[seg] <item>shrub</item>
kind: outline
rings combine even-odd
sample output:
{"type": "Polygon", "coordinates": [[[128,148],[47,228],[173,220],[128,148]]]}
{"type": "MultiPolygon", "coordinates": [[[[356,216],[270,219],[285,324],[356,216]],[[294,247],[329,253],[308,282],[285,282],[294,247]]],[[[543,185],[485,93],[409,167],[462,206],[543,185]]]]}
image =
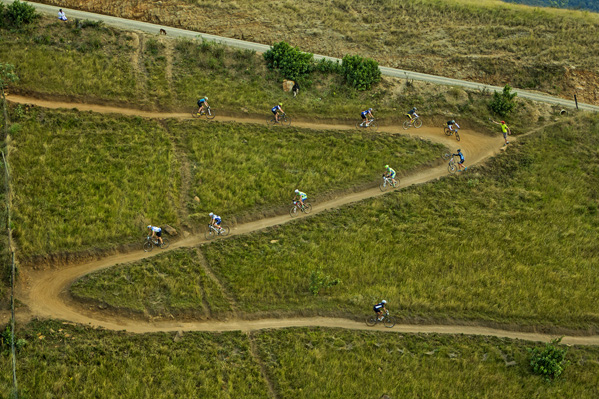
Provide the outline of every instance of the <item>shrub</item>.
{"type": "Polygon", "coordinates": [[[372,59],[362,57],[357,55],[353,56],[347,55],[342,59],[342,71],[347,83],[358,90],[369,90],[372,85],[380,81],[381,77],[381,73],[378,66],[378,63],[372,59]]]}
{"type": "Polygon", "coordinates": [[[276,43],[263,55],[269,69],[278,69],[285,78],[296,81],[301,79],[311,73],[313,69],[313,54],[300,51],[297,47],[292,47],[284,41],[276,43]]]}
{"type": "Polygon", "coordinates": [[[515,106],[515,102],[513,100],[517,95],[517,93],[512,93],[511,90],[512,88],[507,84],[506,84],[501,94],[496,91],[494,92],[493,99],[490,103],[489,107],[493,112],[502,117],[504,117],[512,111],[515,106]]]}
{"type": "Polygon", "coordinates": [[[312,271],[310,277],[310,291],[314,296],[318,295],[321,290],[340,284],[341,280],[337,278],[338,279],[333,279],[329,276],[324,274],[320,268],[319,268],[312,271]]]}
{"type": "Polygon", "coordinates": [[[342,67],[339,61],[334,61],[326,59],[323,58],[315,64],[315,69],[320,72],[325,74],[329,73],[337,73],[341,75],[343,71],[342,67]]]}
{"type": "Polygon", "coordinates": [[[12,4],[6,7],[4,14],[9,22],[12,26],[18,28],[25,24],[29,24],[39,17],[39,16],[36,12],[34,7],[26,3],[23,3],[18,0],[15,0],[12,4]]]}
{"type": "Polygon", "coordinates": [[[530,359],[530,364],[534,373],[542,376],[548,381],[558,377],[564,370],[568,363],[565,359],[567,352],[567,348],[560,349],[556,346],[561,342],[561,338],[557,338],[546,344],[545,348],[541,352],[538,348],[528,349],[531,356],[530,359]]]}

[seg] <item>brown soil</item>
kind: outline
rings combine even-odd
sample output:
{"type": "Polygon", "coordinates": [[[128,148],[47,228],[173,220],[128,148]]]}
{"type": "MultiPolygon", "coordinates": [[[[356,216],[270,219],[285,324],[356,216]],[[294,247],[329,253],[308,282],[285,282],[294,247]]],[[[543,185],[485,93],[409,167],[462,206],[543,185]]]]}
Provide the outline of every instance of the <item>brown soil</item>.
{"type": "MultiPolygon", "coordinates": [[[[94,307],[84,307],[78,302],[73,301],[69,293],[70,284],[84,275],[120,264],[135,262],[163,252],[157,251],[146,253],[141,251],[118,253],[57,269],[23,270],[16,296],[28,307],[26,312],[18,311],[25,317],[54,318],[114,330],[125,330],[137,333],[168,331],[228,331],[239,330],[248,332],[261,329],[315,326],[326,327],[338,327],[357,330],[368,329],[364,323],[346,319],[327,317],[304,317],[250,320],[237,319],[226,321],[184,321],[170,320],[150,321],[131,318],[114,311],[104,312],[94,307]]],[[[428,333],[485,335],[539,341],[548,341],[554,337],[547,334],[496,329],[489,327],[465,325],[433,325],[407,324],[395,326],[392,330],[381,327],[376,330],[409,333],[428,333]]],[[[478,164],[501,151],[502,139],[463,129],[459,145],[468,157],[468,165],[478,164]]],[[[51,108],[76,108],[89,111],[164,118],[190,118],[188,114],[151,113],[138,110],[107,106],[56,102],[11,96],[9,101],[51,108]]],[[[377,187],[342,195],[314,205],[312,215],[383,194],[377,187]]],[[[442,134],[438,128],[426,127],[405,131],[398,126],[387,126],[381,129],[389,133],[405,133],[444,144],[453,149],[457,144],[455,140],[442,134]]],[[[290,215],[279,215],[233,226],[231,235],[246,234],[290,222],[290,215]]],[[[401,179],[400,187],[425,183],[447,175],[445,164],[418,171],[401,179]]],[[[201,235],[189,235],[171,244],[168,250],[187,247],[193,247],[206,242],[201,235]]],[[[562,342],[569,344],[599,345],[599,336],[565,336],[562,342]]],[[[352,127],[329,124],[316,124],[312,122],[293,123],[299,126],[320,129],[349,129],[352,127]]],[[[236,119],[248,123],[265,123],[262,119],[251,118],[242,120],[236,119]]],[[[234,120],[220,116],[218,120],[234,120]]],[[[4,319],[6,314],[0,313],[4,319]]]]}

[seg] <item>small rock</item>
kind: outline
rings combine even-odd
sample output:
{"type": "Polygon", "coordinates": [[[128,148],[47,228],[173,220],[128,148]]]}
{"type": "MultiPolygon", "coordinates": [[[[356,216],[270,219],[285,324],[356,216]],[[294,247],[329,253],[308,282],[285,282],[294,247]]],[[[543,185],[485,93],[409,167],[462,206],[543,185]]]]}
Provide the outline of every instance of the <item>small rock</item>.
{"type": "Polygon", "coordinates": [[[518,363],[515,361],[508,361],[510,362],[505,362],[506,367],[511,367],[516,365],[518,363]]]}
{"type": "Polygon", "coordinates": [[[165,226],[161,228],[169,235],[172,236],[177,236],[178,234],[176,230],[172,227],[169,225],[165,225],[165,226]]]}
{"type": "Polygon", "coordinates": [[[285,92],[289,92],[292,90],[294,83],[294,81],[288,80],[284,80],[283,83],[283,89],[285,92]]]}
{"type": "Polygon", "coordinates": [[[274,239],[269,242],[273,244],[278,242],[280,240],[274,240],[274,239]]]}
{"type": "Polygon", "coordinates": [[[178,330],[176,334],[174,338],[173,337],[174,342],[177,342],[181,340],[183,336],[183,332],[182,330],[178,330]]]}
{"type": "Polygon", "coordinates": [[[200,203],[200,198],[198,196],[194,196],[193,200],[198,203],[200,203]]]}

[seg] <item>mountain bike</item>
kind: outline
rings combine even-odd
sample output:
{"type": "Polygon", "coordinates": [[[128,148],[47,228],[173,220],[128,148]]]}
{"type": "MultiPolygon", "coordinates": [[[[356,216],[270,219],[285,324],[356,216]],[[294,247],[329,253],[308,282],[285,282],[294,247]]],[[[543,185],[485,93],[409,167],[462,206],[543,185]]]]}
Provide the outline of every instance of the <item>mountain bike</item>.
{"type": "Polygon", "coordinates": [[[442,154],[442,159],[446,161],[448,161],[451,157],[452,159],[452,154],[447,152],[446,152],[442,154]]]}
{"type": "Polygon", "coordinates": [[[450,136],[455,133],[455,137],[457,141],[460,141],[459,129],[451,130],[446,126],[445,125],[444,130],[445,135],[450,136]]]}
{"type": "Polygon", "coordinates": [[[221,228],[214,227],[213,225],[209,224],[208,229],[205,233],[205,237],[208,241],[218,236],[227,236],[230,232],[230,228],[227,226],[221,226],[221,228]]]}
{"type": "Polygon", "coordinates": [[[374,118],[369,118],[367,122],[365,124],[364,121],[360,122],[356,122],[355,126],[357,130],[358,129],[362,129],[369,128],[374,131],[376,131],[378,128],[374,118]]]}
{"type": "Polygon", "coordinates": [[[452,156],[449,161],[448,166],[448,170],[450,174],[454,174],[457,171],[458,167],[455,162],[455,158],[452,156]]]}
{"type": "Polygon", "coordinates": [[[268,125],[277,125],[277,124],[285,126],[289,126],[291,123],[291,117],[286,115],[287,114],[283,114],[279,115],[279,121],[277,122],[276,118],[274,115],[268,118],[267,119],[266,121],[268,125]]]}
{"type": "Polygon", "coordinates": [[[393,180],[389,177],[383,174],[382,177],[383,177],[383,181],[379,186],[380,190],[384,192],[385,191],[390,188],[397,188],[399,185],[399,179],[397,178],[395,179],[395,183],[393,183],[393,180]]]}
{"type": "Polygon", "coordinates": [[[197,110],[195,110],[191,113],[193,118],[200,118],[203,116],[207,117],[205,118],[209,120],[210,120],[215,118],[215,114],[213,110],[212,111],[210,107],[207,107],[207,109],[203,110],[198,113],[197,110]]]}
{"type": "Polygon", "coordinates": [[[378,315],[370,316],[369,315],[366,319],[366,325],[371,327],[377,324],[378,323],[382,323],[388,328],[392,328],[396,323],[396,322],[395,318],[389,315],[389,311],[387,310],[385,315],[384,315],[382,320],[378,320],[378,315]]]}
{"type": "Polygon", "coordinates": [[[290,215],[292,218],[298,216],[300,212],[306,213],[306,214],[310,213],[312,209],[312,205],[306,202],[303,203],[303,205],[298,201],[293,201],[293,207],[289,210],[290,215]]]}
{"type": "Polygon", "coordinates": [[[162,245],[158,239],[154,240],[151,236],[147,236],[145,241],[144,242],[142,247],[143,247],[144,252],[150,252],[155,246],[160,248],[165,249],[170,245],[170,240],[169,242],[168,238],[162,237],[162,245]]]}
{"type": "Polygon", "coordinates": [[[416,118],[409,120],[404,121],[403,125],[403,129],[409,129],[410,127],[419,128],[422,126],[422,120],[419,118],[421,117],[416,117],[416,118]]]}

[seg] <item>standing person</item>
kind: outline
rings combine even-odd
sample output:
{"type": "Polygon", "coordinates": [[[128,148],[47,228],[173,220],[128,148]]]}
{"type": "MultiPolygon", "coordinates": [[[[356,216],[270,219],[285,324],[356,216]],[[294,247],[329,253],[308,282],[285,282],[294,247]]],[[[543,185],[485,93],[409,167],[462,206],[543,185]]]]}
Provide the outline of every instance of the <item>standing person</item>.
{"type": "Polygon", "coordinates": [[[464,163],[465,159],[463,154],[461,151],[461,149],[458,149],[456,154],[452,154],[452,156],[459,156],[460,160],[458,163],[458,172],[460,172],[463,170],[460,168],[464,168],[463,171],[467,170],[467,167],[464,166],[464,163]]]}
{"type": "Polygon", "coordinates": [[[162,235],[162,230],[161,228],[156,226],[148,225],[147,227],[151,232],[151,237],[154,239],[156,239],[156,237],[162,246],[163,242],[161,235],[162,235]]]}
{"type": "Polygon", "coordinates": [[[67,19],[66,15],[61,8],[60,10],[59,8],[58,17],[59,19],[63,21],[67,21],[67,19]]]}
{"type": "Polygon", "coordinates": [[[505,141],[505,145],[509,144],[509,142],[507,139],[507,135],[510,134],[511,136],[511,131],[509,127],[506,125],[505,121],[498,122],[493,120],[491,120],[493,123],[498,124],[501,126],[503,136],[505,141]]]}
{"type": "Polygon", "coordinates": [[[300,89],[298,82],[294,82],[294,84],[292,88],[293,96],[296,97],[300,89]]]}

